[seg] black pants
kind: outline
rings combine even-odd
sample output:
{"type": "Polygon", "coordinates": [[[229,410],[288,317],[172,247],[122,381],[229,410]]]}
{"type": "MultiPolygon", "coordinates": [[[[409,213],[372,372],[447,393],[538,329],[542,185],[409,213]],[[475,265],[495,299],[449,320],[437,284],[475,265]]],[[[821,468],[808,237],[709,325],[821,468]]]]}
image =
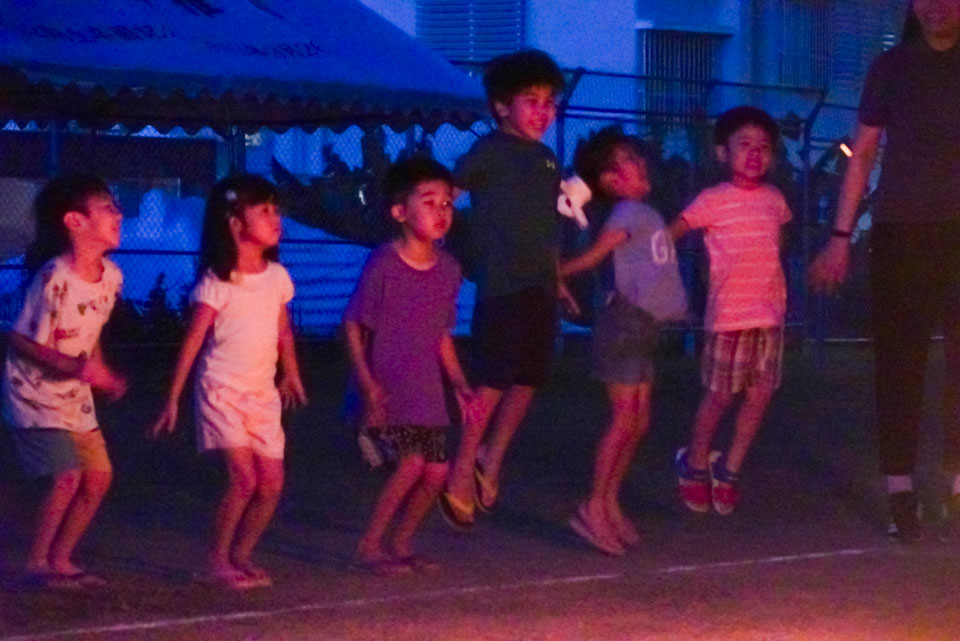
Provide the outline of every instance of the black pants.
{"type": "Polygon", "coordinates": [[[943,465],[946,472],[960,473],[960,307],[960,221],[921,224],[876,224],[872,231],[871,281],[875,344],[876,400],[881,472],[888,475],[904,475],[914,473],[920,427],[922,423],[924,380],[931,334],[939,324],[945,336],[946,376],[944,387],[943,465]]]}

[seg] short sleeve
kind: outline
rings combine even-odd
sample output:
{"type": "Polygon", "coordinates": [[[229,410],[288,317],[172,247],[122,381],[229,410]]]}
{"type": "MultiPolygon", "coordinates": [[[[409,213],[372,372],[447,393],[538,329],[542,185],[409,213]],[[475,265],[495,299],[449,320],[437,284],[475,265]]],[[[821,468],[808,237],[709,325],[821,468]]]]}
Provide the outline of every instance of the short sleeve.
{"type": "Polygon", "coordinates": [[[629,234],[633,234],[637,225],[638,209],[635,204],[623,201],[615,206],[603,226],[603,231],[621,230],[625,231],[629,234]]]}
{"type": "Polygon", "coordinates": [[[707,192],[702,192],[681,212],[680,217],[693,229],[708,227],[712,223],[716,208],[711,205],[711,200],[707,192]]]}
{"type": "Polygon", "coordinates": [[[886,71],[885,58],[881,56],[872,63],[868,71],[861,96],[858,113],[858,121],[864,125],[876,127],[886,126],[889,119],[889,103],[890,99],[888,85],[886,81],[886,71]]]}
{"type": "Polygon", "coordinates": [[[281,298],[281,303],[284,305],[288,304],[293,298],[295,293],[295,286],[287,270],[281,265],[277,264],[278,269],[278,285],[281,298]]]}
{"type": "Polygon", "coordinates": [[[211,272],[207,272],[202,278],[191,293],[190,299],[192,303],[202,303],[218,311],[222,310],[228,300],[228,291],[225,283],[222,281],[211,272]]]}
{"type": "Polygon", "coordinates": [[[777,194],[778,199],[779,221],[781,225],[788,223],[793,218],[792,213],[787,202],[782,193],[778,191],[777,194]]]}
{"type": "Polygon", "coordinates": [[[449,258],[450,270],[450,303],[448,309],[447,327],[452,331],[456,327],[458,315],[457,312],[457,301],[462,282],[462,274],[460,266],[454,259],[449,258]]]}
{"type": "Polygon", "coordinates": [[[456,186],[466,191],[478,188],[483,184],[485,180],[486,170],[483,159],[485,155],[482,151],[482,146],[483,141],[478,141],[474,146],[458,159],[454,168],[454,177],[456,186]]]}
{"type": "Polygon", "coordinates": [[[115,305],[117,299],[121,297],[124,283],[123,272],[116,264],[111,261],[106,262],[107,267],[106,268],[110,276],[110,290],[113,294],[113,298],[110,304],[115,305]]]}
{"type": "Polygon", "coordinates": [[[36,275],[26,292],[22,310],[13,328],[18,333],[40,344],[47,344],[55,328],[65,281],[57,276],[56,264],[52,262],[44,266],[36,275]]]}
{"type": "Polygon", "coordinates": [[[350,299],[343,315],[343,320],[358,323],[370,329],[376,329],[381,310],[382,296],[384,279],[382,253],[376,249],[370,256],[365,264],[353,294],[350,299]]]}

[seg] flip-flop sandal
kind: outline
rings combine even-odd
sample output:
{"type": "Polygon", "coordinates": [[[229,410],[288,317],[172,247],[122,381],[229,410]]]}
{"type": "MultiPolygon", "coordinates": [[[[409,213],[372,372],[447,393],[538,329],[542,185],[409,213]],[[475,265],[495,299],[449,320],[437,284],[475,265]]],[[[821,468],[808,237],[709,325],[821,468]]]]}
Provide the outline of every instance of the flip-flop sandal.
{"type": "Polygon", "coordinates": [[[233,564],[241,572],[254,584],[253,587],[273,587],[273,582],[271,576],[263,569],[251,564],[233,564]]]}
{"type": "Polygon", "coordinates": [[[568,525],[585,541],[595,548],[611,556],[621,556],[625,554],[624,548],[617,541],[609,541],[599,536],[590,525],[585,515],[584,506],[581,504],[577,511],[568,521],[568,525]]]}
{"type": "Polygon", "coordinates": [[[209,571],[203,572],[195,575],[194,580],[198,583],[205,586],[233,590],[244,590],[256,587],[253,581],[243,571],[235,569],[223,569],[225,570],[209,571]]]}
{"type": "Polygon", "coordinates": [[[438,571],[442,568],[440,563],[430,558],[415,554],[404,556],[397,556],[394,560],[399,563],[402,563],[410,567],[414,572],[421,573],[430,573],[438,571]]]}
{"type": "Polygon", "coordinates": [[[485,514],[489,514],[493,512],[495,508],[498,496],[498,488],[494,486],[486,474],[482,464],[478,461],[475,461],[474,471],[476,507],[485,514]],[[489,502],[484,500],[485,497],[490,498],[489,502]]]}
{"type": "Polygon", "coordinates": [[[60,582],[61,575],[55,572],[49,571],[41,572],[24,572],[16,581],[16,588],[23,591],[31,591],[49,589],[63,589],[80,587],[79,584],[66,585],[66,582],[60,582]]]}
{"type": "Polygon", "coordinates": [[[350,570],[380,577],[386,577],[412,573],[415,569],[410,565],[389,557],[385,557],[380,559],[370,560],[354,559],[348,566],[350,570]]]}
{"type": "Polygon", "coordinates": [[[80,571],[75,573],[63,573],[57,574],[55,580],[67,583],[74,583],[80,586],[87,587],[104,587],[108,585],[107,581],[101,577],[84,571],[80,571]]]}
{"type": "Polygon", "coordinates": [[[441,491],[438,500],[438,504],[442,515],[447,523],[454,529],[460,532],[470,532],[474,527],[474,503],[466,503],[445,491],[441,491]]]}

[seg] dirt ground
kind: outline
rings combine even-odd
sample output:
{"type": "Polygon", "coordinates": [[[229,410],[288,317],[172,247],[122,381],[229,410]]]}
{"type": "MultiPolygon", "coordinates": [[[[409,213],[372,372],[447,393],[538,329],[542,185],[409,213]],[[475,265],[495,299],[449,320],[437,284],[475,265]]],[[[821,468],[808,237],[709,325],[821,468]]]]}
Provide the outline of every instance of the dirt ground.
{"type": "MultiPolygon", "coordinates": [[[[274,574],[275,588],[225,594],[190,581],[203,558],[205,530],[220,481],[216,466],[194,456],[189,425],[167,443],[149,443],[141,435],[159,405],[173,349],[127,348],[117,354],[134,381],[131,396],[100,411],[118,474],[110,497],[80,549],[79,560],[111,581],[108,587],[71,592],[25,592],[15,589],[16,568],[22,560],[27,516],[35,495],[10,471],[9,454],[0,453],[0,571],[6,587],[0,593],[0,639],[235,639],[239,640],[376,639],[616,640],[635,639],[772,640],[960,639],[960,545],[933,537],[912,547],[891,543],[884,534],[884,500],[876,471],[871,360],[866,346],[829,347],[820,359],[807,347],[796,345],[788,353],[784,382],[744,471],[744,504],[734,517],[694,516],[677,503],[670,460],[674,449],[685,442],[700,393],[695,360],[665,352],[654,396],[654,422],[625,486],[624,500],[643,533],[643,543],[624,558],[608,558],[581,544],[565,522],[587,488],[594,446],[607,415],[602,387],[589,379],[586,341],[576,338],[566,341],[554,378],[538,397],[510,455],[499,510],[466,536],[450,531],[435,512],[425,525],[419,547],[444,565],[439,573],[381,579],[352,572],[345,567],[384,474],[364,468],[340,411],[347,370],[339,345],[309,342],[300,346],[302,367],[308,374],[312,404],[288,419],[288,484],[278,516],[259,549],[258,560],[274,574]]],[[[931,359],[930,407],[919,481],[928,505],[935,505],[940,357],[931,359]]]]}

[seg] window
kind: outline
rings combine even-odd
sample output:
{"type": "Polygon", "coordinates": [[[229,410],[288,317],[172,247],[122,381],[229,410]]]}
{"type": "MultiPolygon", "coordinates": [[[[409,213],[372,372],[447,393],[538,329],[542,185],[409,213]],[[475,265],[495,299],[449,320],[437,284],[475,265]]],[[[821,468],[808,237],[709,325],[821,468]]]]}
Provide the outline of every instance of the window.
{"type": "Polygon", "coordinates": [[[831,75],[831,38],[829,20],[830,7],[827,0],[782,0],[782,26],[780,60],[780,84],[791,86],[824,89],[829,86],[831,75]]]}
{"type": "Polygon", "coordinates": [[[718,34],[654,29],[640,29],[638,33],[638,73],[651,78],[640,78],[641,104],[649,116],[689,116],[706,111],[709,94],[709,81],[716,77],[717,47],[724,36],[718,34]]]}
{"type": "Polygon", "coordinates": [[[416,32],[419,39],[449,60],[477,62],[485,61],[495,56],[517,50],[523,46],[524,20],[524,0],[418,0],[416,7],[416,32]]]}

